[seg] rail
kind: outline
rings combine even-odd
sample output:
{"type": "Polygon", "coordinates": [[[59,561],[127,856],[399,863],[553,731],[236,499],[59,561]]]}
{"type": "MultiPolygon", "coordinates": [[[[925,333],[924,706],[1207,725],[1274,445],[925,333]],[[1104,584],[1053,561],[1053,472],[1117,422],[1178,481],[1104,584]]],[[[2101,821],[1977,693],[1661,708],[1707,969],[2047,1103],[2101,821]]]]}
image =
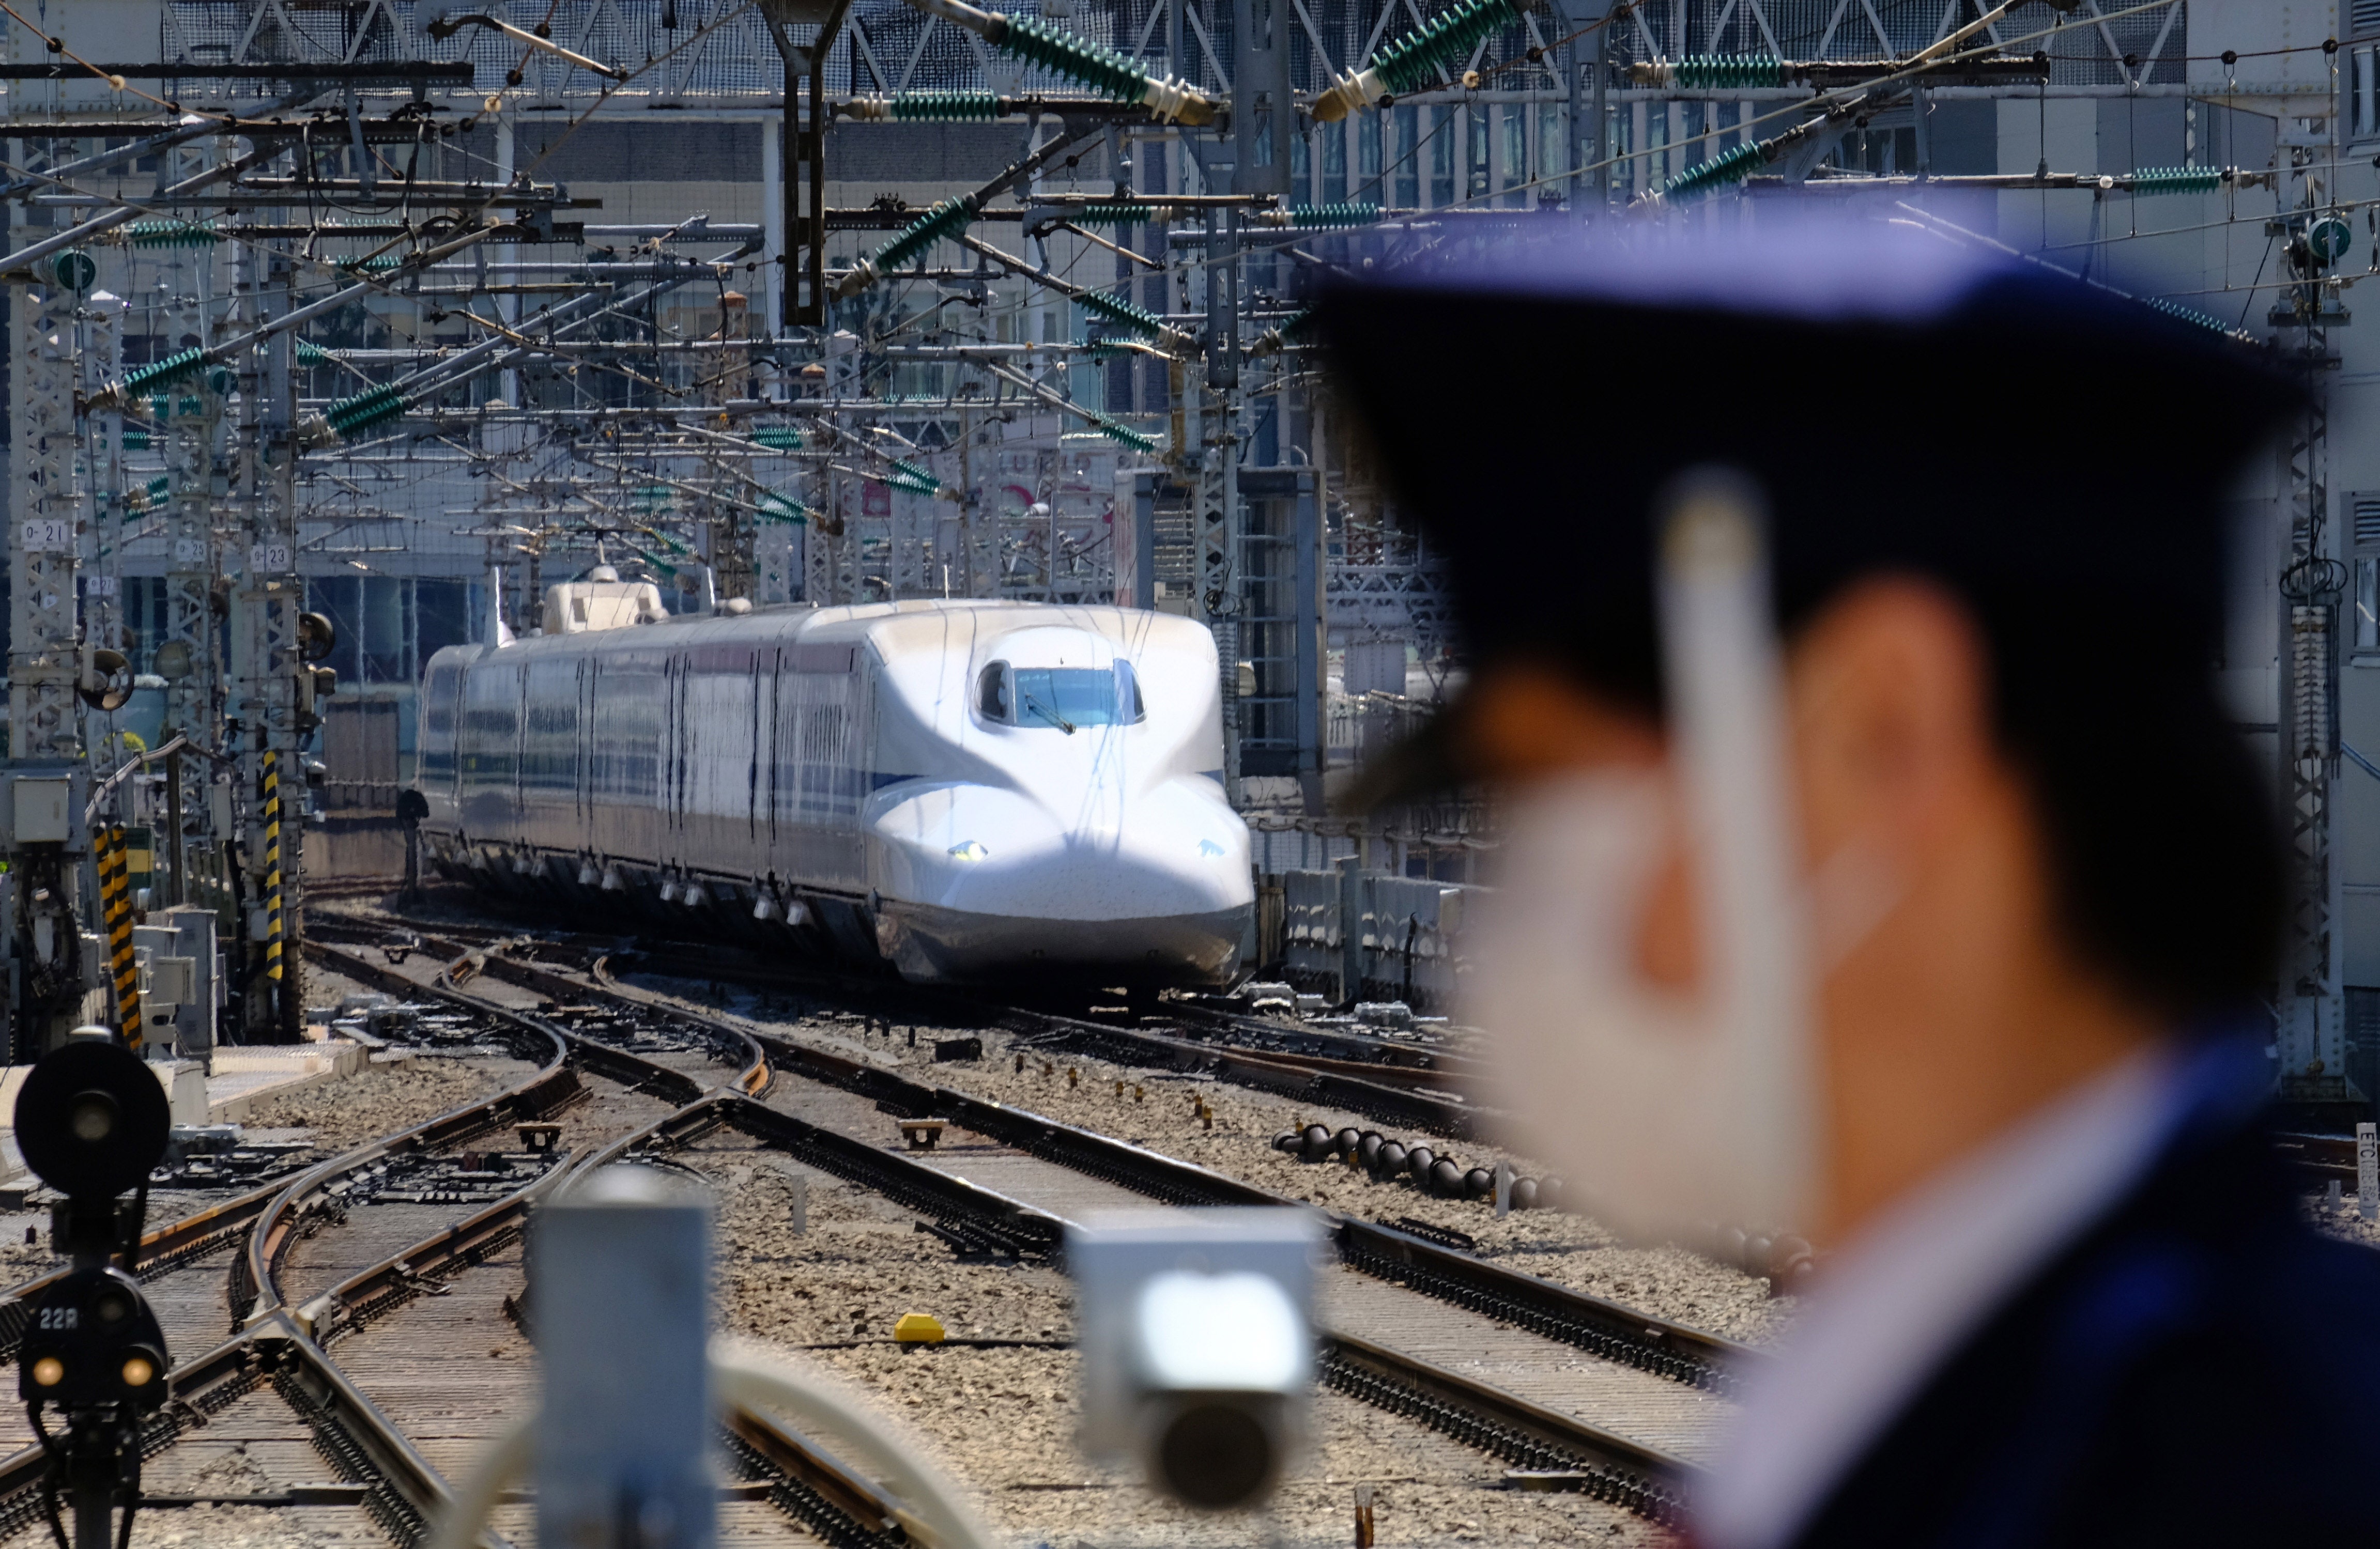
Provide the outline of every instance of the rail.
{"type": "MultiPolygon", "coordinates": [[[[1465,1304],[1594,1353],[1689,1384],[1724,1392],[1733,1385],[1733,1372],[1769,1359],[1766,1351],[1511,1269],[1375,1221],[1323,1211],[1342,1261],[1372,1275],[1397,1281],[1440,1300],[1465,1304]]],[[[944,1087],[929,1087],[871,1064],[767,1034],[749,1033],[780,1070],[863,1095],[905,1117],[937,1115],[1014,1148],[1172,1204],[1304,1205],[1299,1202],[1201,1167],[1038,1114],[944,1087]]],[[[691,1020],[699,1015],[614,981],[611,991],[691,1020]]],[[[543,971],[492,959],[489,972],[568,984],[543,971]]]]}
{"type": "Polygon", "coordinates": [[[1470,1139],[1478,1110],[1464,1099],[1478,1090],[1476,1063],[1437,1051],[1405,1050],[1379,1040],[1296,1029],[1200,1008],[1185,1015],[1212,1027],[1259,1031],[1269,1046],[1259,1050],[1196,1036],[1125,1028],[1022,1006],[990,1003],[947,992],[831,973],[755,965],[728,952],[674,943],[665,948],[639,947],[635,955],[655,972],[771,984],[883,999],[895,997],[1057,1047],[1100,1055],[1121,1063],[1203,1071],[1244,1085],[1358,1112],[1386,1123],[1414,1126],[1470,1139]],[[1313,1046],[1305,1049],[1279,1047],[1292,1041],[1313,1046]],[[1358,1050],[1379,1058],[1355,1058],[1358,1050]]]}
{"type": "Polygon", "coordinates": [[[2271,1136],[2277,1155],[2292,1168],[2319,1181],[2334,1179],[2351,1185],[2360,1181],[2356,1137],[2349,1136],[2282,1131],[2271,1136]]]}
{"type": "MultiPolygon", "coordinates": [[[[783,1073],[854,1092],[897,1114],[937,1113],[1005,1144],[1176,1203],[1298,1204],[1217,1173],[1032,1113],[917,1083],[872,1065],[728,1024],[616,982],[593,985],[491,951],[476,959],[476,972],[552,998],[534,1020],[576,1038],[555,1020],[576,1014],[608,1015],[594,999],[736,1035],[783,1073]]],[[[1658,1521],[1672,1521],[1694,1465],[1403,1352],[1332,1332],[1325,1380],[1542,1474],[1550,1486],[1592,1492],[1658,1521]]],[[[908,1156],[808,1122],[731,1090],[720,1090],[607,1145],[571,1168],[571,1180],[622,1157],[660,1155],[725,1124],[917,1211],[953,1244],[1054,1259],[1062,1253],[1065,1222],[1050,1212],[956,1178],[908,1156]]],[[[1364,1246],[1348,1263],[1397,1280],[1464,1305],[1497,1313],[1601,1355],[1691,1384],[1716,1387],[1727,1381],[1722,1363],[1753,1355],[1741,1346],[1521,1275],[1390,1228],[1323,1213],[1337,1240],[1364,1246]]],[[[448,987],[440,993],[486,1007],[494,1002],[448,987]]]]}
{"type": "MultiPolygon", "coordinates": [[[[305,1212],[337,1181],[386,1156],[423,1154],[449,1146],[507,1123],[539,1119],[580,1099],[585,1092],[570,1061],[574,1051],[569,1042],[544,1030],[516,1023],[521,1033],[545,1046],[538,1050],[548,1057],[534,1072],[494,1095],[337,1156],[285,1182],[258,1215],[249,1233],[244,1276],[236,1276],[231,1296],[235,1318],[254,1320],[281,1310],[283,1302],[275,1279],[280,1256],[301,1224],[305,1212]]],[[[386,985],[394,978],[407,995],[421,993],[421,986],[335,948],[309,941],[301,945],[309,956],[368,983],[386,985]]]]}

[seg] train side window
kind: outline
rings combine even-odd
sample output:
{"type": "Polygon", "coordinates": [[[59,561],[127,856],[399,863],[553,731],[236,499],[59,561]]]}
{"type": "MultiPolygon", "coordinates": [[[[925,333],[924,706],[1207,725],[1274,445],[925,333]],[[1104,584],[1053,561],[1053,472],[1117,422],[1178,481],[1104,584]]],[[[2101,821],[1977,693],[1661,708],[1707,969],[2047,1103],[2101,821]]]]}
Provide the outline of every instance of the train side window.
{"type": "Polygon", "coordinates": [[[1147,720],[1147,710],[1137,682],[1136,673],[1130,661],[1119,658],[1113,664],[1116,682],[1117,704],[1121,713],[1119,719],[1135,724],[1147,720]]]}
{"type": "Polygon", "coordinates": [[[1005,723],[1012,720],[1008,663],[995,660],[985,668],[979,678],[978,694],[978,711],[986,720],[1005,723]]]}

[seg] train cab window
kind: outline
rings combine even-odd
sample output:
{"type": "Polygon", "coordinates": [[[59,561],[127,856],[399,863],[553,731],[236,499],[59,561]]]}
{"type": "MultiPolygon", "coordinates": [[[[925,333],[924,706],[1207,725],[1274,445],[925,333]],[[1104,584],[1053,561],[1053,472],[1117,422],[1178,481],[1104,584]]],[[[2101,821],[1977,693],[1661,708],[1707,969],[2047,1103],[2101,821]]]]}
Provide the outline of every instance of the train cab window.
{"type": "Polygon", "coordinates": [[[999,722],[1008,722],[1011,719],[1011,701],[1008,663],[996,661],[987,666],[980,676],[978,690],[978,712],[985,720],[999,722]]]}
{"type": "Polygon", "coordinates": [[[1018,668],[1001,661],[987,666],[979,681],[978,709],[987,720],[1023,726],[1054,728],[1069,733],[1085,727],[1136,723],[1146,719],[1146,708],[1132,664],[1120,660],[1109,668],[1018,668]]]}

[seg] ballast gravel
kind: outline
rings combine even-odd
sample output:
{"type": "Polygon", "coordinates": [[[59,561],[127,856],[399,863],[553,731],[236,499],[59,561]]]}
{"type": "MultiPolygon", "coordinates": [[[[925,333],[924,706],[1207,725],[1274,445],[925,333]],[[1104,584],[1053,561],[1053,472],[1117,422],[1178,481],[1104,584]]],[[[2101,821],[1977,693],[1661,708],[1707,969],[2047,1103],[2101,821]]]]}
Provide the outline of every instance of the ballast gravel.
{"type": "Polygon", "coordinates": [[[2302,1193],[2301,1204],[2305,1217],[2327,1236],[2370,1247],[2380,1248],[2380,1222],[2365,1222],[2360,1216],[2360,1195],[2354,1192],[2344,1193],[2338,1207],[2333,1208],[2327,1203],[2325,1190],[2302,1193]]]}
{"type": "Polygon", "coordinates": [[[531,1071],[528,1063],[505,1059],[426,1058],[370,1065],[351,1078],[260,1103],[250,1114],[248,1128],[303,1128],[310,1131],[314,1149],[325,1156],[339,1154],[376,1138],[410,1128],[482,1098],[531,1071]]]}
{"type": "Polygon", "coordinates": [[[1059,1546],[1297,1544],[1339,1545],[1353,1542],[1355,1489],[1370,1487],[1378,1544],[1415,1545],[1478,1541],[1558,1544],[1668,1544],[1670,1535],[1635,1517],[1582,1495],[1522,1493],[1503,1488],[1501,1463],[1426,1429],[1327,1390],[1316,1395],[1312,1446],[1290,1470],[1267,1515],[1196,1515],[1148,1490],[1135,1465],[1089,1461],[1078,1444],[1072,1287],[1058,1271],[1040,1265],[959,1259],[942,1240],[916,1229],[916,1217],[871,1192],[728,1143],[706,1143],[675,1156],[709,1176],[715,1191],[721,1323],[844,1377],[973,1494],[990,1527],[1009,1543],[1059,1546]],[[949,1337],[940,1347],[896,1345],[892,1328],[905,1313],[930,1313],[949,1337]],[[796,1174],[807,1177],[807,1233],[791,1230],[796,1174]]]}
{"type": "Polygon", "coordinates": [[[1471,1168],[1510,1158],[1519,1177],[1546,1172],[1536,1160],[1482,1143],[1439,1136],[1215,1080],[1014,1047],[1008,1034],[984,1029],[981,1060],[936,1063],[930,1047],[939,1029],[921,1025],[912,1048],[908,1026],[851,1013],[794,1010],[782,998],[683,979],[639,975],[630,982],[704,1010],[731,1011],[768,1032],[865,1057],[924,1083],[942,1085],[1115,1137],[1294,1199],[1393,1225],[1404,1217],[1470,1235],[1479,1254],[1532,1275],[1727,1337],[1755,1344],[1774,1338],[1792,1314],[1793,1298],[1770,1296],[1767,1282],[1676,1244],[1631,1245],[1588,1216],[1554,1210],[1515,1211],[1500,1221],[1488,1202],[1436,1199],[1405,1181],[1377,1183],[1363,1169],[1332,1163],[1306,1163],[1271,1148],[1275,1136],[1307,1123],[1375,1130],[1409,1145],[1418,1142],[1471,1168]],[[1193,1109],[1199,1100],[1213,1113],[1211,1129],[1193,1109]]]}

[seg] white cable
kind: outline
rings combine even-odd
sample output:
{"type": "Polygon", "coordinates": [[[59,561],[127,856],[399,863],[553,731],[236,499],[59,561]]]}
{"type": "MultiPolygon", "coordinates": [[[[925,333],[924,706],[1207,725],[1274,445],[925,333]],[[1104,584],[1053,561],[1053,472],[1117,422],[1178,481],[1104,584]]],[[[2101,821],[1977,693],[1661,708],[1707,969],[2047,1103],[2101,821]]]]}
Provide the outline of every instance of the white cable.
{"type": "Polygon", "coordinates": [[[534,1417],[518,1422],[497,1437],[436,1521],[427,1549],[478,1549],[488,1521],[505,1491],[528,1473],[533,1452],[534,1417]]]}
{"type": "MultiPolygon", "coordinates": [[[[885,1481],[899,1502],[929,1533],[933,1549],[994,1549],[995,1541],[965,1504],[959,1489],[880,1417],[816,1371],[803,1369],[748,1341],[715,1340],[710,1356],[712,1394],[722,1409],[778,1410],[809,1429],[832,1433],[851,1446],[874,1477],[885,1481]]],[[[534,1453],[534,1419],[518,1422],[497,1437],[437,1520],[426,1549],[476,1549],[503,1495],[528,1473],[534,1453]]]]}
{"type": "Polygon", "coordinates": [[[711,1360],[713,1390],[721,1405],[779,1410],[804,1426],[831,1433],[849,1443],[874,1477],[883,1480],[905,1507],[931,1532],[935,1549],[992,1549],[996,1542],[965,1503],[957,1486],[923,1457],[923,1452],[841,1386],[747,1340],[714,1340],[711,1360]]]}

